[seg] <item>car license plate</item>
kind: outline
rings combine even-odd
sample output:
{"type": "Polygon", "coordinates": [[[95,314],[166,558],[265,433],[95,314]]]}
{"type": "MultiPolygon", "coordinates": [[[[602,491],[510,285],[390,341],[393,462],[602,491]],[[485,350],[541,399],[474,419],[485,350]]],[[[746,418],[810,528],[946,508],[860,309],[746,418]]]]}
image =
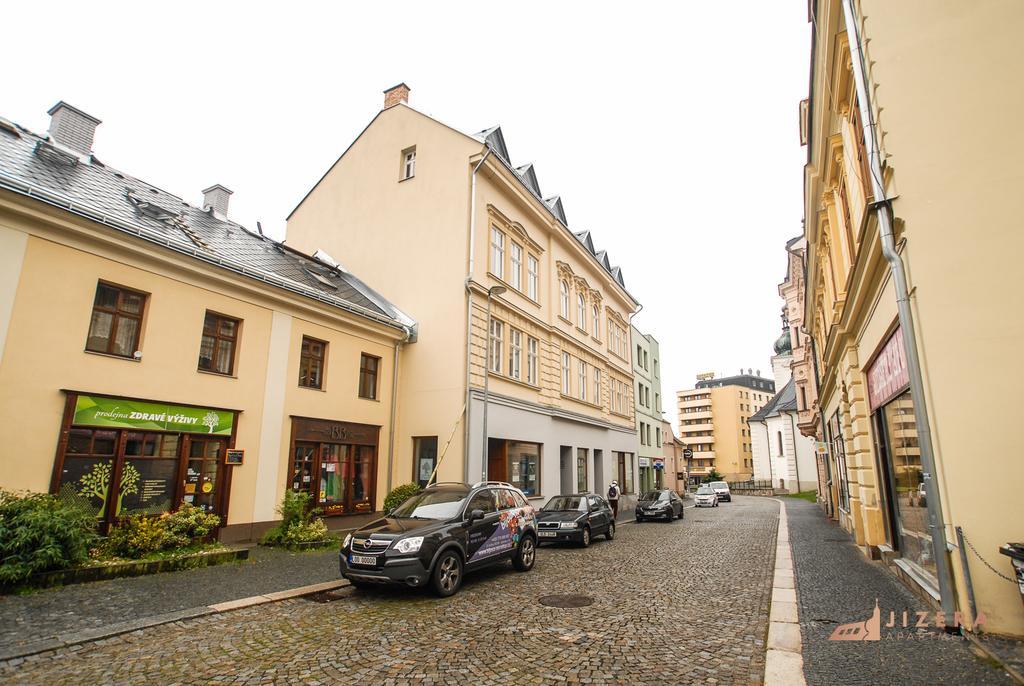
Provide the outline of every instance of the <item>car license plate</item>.
{"type": "Polygon", "coordinates": [[[540,531],[538,532],[540,537],[556,537],[557,533],[558,532],[552,531],[540,531]]]}
{"type": "Polygon", "coordinates": [[[358,565],[375,566],[377,565],[377,556],[350,555],[350,563],[358,565]]]}

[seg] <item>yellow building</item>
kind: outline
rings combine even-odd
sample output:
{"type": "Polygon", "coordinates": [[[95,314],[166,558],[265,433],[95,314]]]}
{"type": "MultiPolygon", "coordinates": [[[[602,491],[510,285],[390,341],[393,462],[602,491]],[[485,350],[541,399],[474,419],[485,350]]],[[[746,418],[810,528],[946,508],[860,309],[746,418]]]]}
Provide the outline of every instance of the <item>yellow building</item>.
{"type": "Polygon", "coordinates": [[[606,491],[614,478],[631,494],[638,483],[629,318],[639,305],[625,288],[621,272],[585,231],[570,232],[561,198],[542,194],[534,165],[513,166],[499,127],[468,136],[409,106],[406,84],[387,90],[384,107],[290,214],[287,242],[309,252],[320,249],[344,255],[345,266],[372,276],[385,296],[416,312],[421,328],[420,341],[406,352],[399,402],[404,411],[396,446],[398,480],[427,483],[435,469],[440,480],[477,482],[482,476],[516,483],[530,498],[586,490],[606,491]],[[487,416],[483,400],[485,383],[488,389],[487,416]]]}
{"type": "Polygon", "coordinates": [[[186,501],[222,517],[221,539],[238,540],[256,538],[278,517],[274,510],[287,488],[305,491],[331,516],[332,527],[356,524],[380,509],[391,477],[391,436],[394,425],[394,366],[400,346],[414,331],[413,322],[351,274],[246,230],[226,217],[230,191],[218,185],[205,190],[202,208],[103,163],[92,151],[96,119],[62,102],[53,108],[49,135],[42,136],[0,118],[0,413],[9,419],[0,486],[10,490],[48,491],[87,502],[104,524],[128,513],[162,513],[186,501]]]}
{"type": "Polygon", "coordinates": [[[1024,469],[1016,431],[1019,393],[1011,380],[1024,339],[1024,321],[1017,301],[1024,290],[1024,272],[1018,267],[1024,240],[1012,202],[1024,182],[1018,158],[1024,147],[1024,133],[1016,115],[1024,105],[1024,91],[1006,86],[1020,80],[1021,57],[1015,46],[1024,20],[1024,4],[988,0],[969,4],[918,0],[841,2],[813,2],[811,92],[802,109],[802,137],[808,153],[805,173],[806,289],[804,328],[812,335],[819,378],[819,437],[829,444],[829,469],[837,518],[869,555],[881,556],[911,588],[941,604],[950,625],[956,611],[975,629],[975,610],[985,615],[985,631],[1024,636],[1024,611],[1017,586],[987,569],[983,560],[1007,577],[1013,570],[999,546],[1022,538],[1024,469]],[[958,527],[970,546],[958,543],[958,527]]]}
{"type": "Polygon", "coordinates": [[[745,374],[715,379],[713,374],[701,374],[694,389],[677,392],[680,428],[680,441],[693,452],[690,479],[699,482],[714,469],[731,482],[749,480],[753,474],[752,438],[747,420],[765,405],[775,393],[775,383],[749,371],[745,374]]]}

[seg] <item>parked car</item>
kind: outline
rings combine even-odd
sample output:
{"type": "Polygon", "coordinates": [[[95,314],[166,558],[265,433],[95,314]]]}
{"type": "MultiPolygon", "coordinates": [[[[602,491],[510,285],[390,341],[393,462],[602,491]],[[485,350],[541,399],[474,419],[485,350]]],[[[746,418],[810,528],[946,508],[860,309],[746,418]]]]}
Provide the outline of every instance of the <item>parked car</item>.
{"type": "Polygon", "coordinates": [[[707,485],[699,487],[695,495],[695,507],[718,507],[718,497],[714,489],[707,485]]]}
{"type": "Polygon", "coordinates": [[[538,545],[544,542],[573,542],[585,547],[589,545],[594,536],[603,535],[609,540],[613,540],[615,533],[615,524],[612,510],[606,500],[600,496],[592,493],[564,495],[552,497],[537,513],[538,545]]]}
{"type": "Polygon", "coordinates": [[[723,481],[716,481],[709,484],[712,489],[716,492],[719,502],[725,501],[727,502],[731,502],[731,493],[728,484],[723,481]]]}
{"type": "Polygon", "coordinates": [[[637,522],[658,518],[667,521],[671,521],[676,518],[683,518],[685,514],[683,501],[675,492],[667,489],[644,492],[639,496],[635,512],[635,517],[637,522]]]}
{"type": "Polygon", "coordinates": [[[511,559],[514,567],[520,571],[529,571],[535,564],[537,535],[535,512],[519,489],[504,482],[482,482],[471,486],[459,483],[445,483],[433,485],[407,500],[395,510],[347,535],[339,554],[341,575],[358,588],[376,584],[403,584],[413,587],[429,586],[439,597],[451,596],[459,590],[465,573],[511,559]]]}

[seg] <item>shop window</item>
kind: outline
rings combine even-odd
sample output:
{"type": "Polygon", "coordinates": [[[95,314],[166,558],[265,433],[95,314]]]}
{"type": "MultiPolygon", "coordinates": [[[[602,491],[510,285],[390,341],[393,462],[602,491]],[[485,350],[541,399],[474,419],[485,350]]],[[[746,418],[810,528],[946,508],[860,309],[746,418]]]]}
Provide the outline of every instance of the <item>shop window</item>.
{"type": "Polygon", "coordinates": [[[588,491],[588,450],[584,448],[577,448],[576,472],[577,492],[584,493],[588,491]]]}
{"type": "Polygon", "coordinates": [[[319,340],[304,336],[302,340],[301,349],[299,377],[299,385],[307,388],[322,389],[324,368],[327,347],[327,343],[319,340]]]}
{"type": "Polygon", "coordinates": [[[173,510],[176,505],[174,501],[179,460],[180,434],[159,434],[127,432],[124,454],[125,458],[121,476],[119,514],[157,514],[173,510]]]}
{"type": "Polygon", "coordinates": [[[509,441],[507,447],[508,463],[508,482],[520,489],[527,496],[539,495],[539,467],[541,452],[541,444],[533,443],[509,441]]]}
{"type": "Polygon", "coordinates": [[[416,466],[416,483],[422,488],[426,487],[437,465],[438,436],[430,437],[418,437],[413,439],[414,443],[414,463],[416,466]]]}
{"type": "Polygon", "coordinates": [[[377,391],[378,377],[380,358],[363,353],[361,356],[358,394],[360,398],[376,400],[378,395],[377,391]]]}
{"type": "Polygon", "coordinates": [[[331,422],[320,420],[298,418],[293,421],[293,443],[290,481],[288,485],[292,491],[309,493],[312,505],[327,515],[374,511],[377,460],[376,451],[377,427],[331,422]],[[346,440],[374,440],[374,445],[360,445],[340,442],[346,440]],[[316,439],[322,436],[329,436],[336,439],[329,442],[316,439]]]}
{"type": "Polygon", "coordinates": [[[198,365],[200,370],[226,375],[233,375],[240,321],[207,311],[205,318],[198,365]]]}
{"type": "Polygon", "coordinates": [[[117,447],[118,432],[80,428],[74,428],[69,431],[67,447],[60,469],[57,497],[63,501],[77,503],[95,514],[98,519],[104,518],[107,507],[117,447]]]}
{"type": "Polygon", "coordinates": [[[146,298],[144,294],[101,282],[97,286],[86,346],[86,350],[96,352],[132,358],[138,350],[143,312],[146,298]]]}

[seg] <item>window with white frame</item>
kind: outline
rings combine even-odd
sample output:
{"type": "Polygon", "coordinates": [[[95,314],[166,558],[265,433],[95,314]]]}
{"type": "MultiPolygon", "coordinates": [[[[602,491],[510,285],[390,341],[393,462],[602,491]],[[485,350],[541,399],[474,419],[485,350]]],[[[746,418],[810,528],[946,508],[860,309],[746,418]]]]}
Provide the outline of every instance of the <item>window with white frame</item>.
{"type": "Polygon", "coordinates": [[[593,379],[592,402],[595,404],[601,404],[601,370],[596,365],[593,370],[593,379]]]}
{"type": "Polygon", "coordinates": [[[560,313],[563,318],[568,319],[570,315],[569,290],[568,283],[564,280],[560,280],[560,313]]]}
{"type": "Polygon", "coordinates": [[[567,352],[562,352],[562,393],[565,395],[570,395],[571,391],[571,355],[567,352]]]}
{"type": "Polygon", "coordinates": [[[582,329],[586,330],[586,304],[584,295],[580,292],[577,296],[577,326],[582,329]]]}
{"type": "Polygon", "coordinates": [[[594,338],[599,339],[600,337],[600,316],[598,307],[595,303],[592,307],[591,333],[594,338]]]}
{"type": "Polygon", "coordinates": [[[538,301],[539,297],[539,290],[538,286],[539,274],[539,260],[532,254],[528,256],[527,282],[528,290],[528,295],[533,301],[538,301]]]}
{"type": "Polygon", "coordinates": [[[522,291],[522,266],[523,248],[518,244],[511,241],[510,260],[510,266],[511,272],[509,276],[511,285],[514,289],[522,291]]]}
{"type": "Polygon", "coordinates": [[[414,146],[403,151],[402,156],[402,180],[408,179],[415,176],[416,158],[416,150],[414,146]]]}
{"type": "Polygon", "coordinates": [[[539,343],[537,339],[532,337],[528,337],[527,344],[527,383],[534,385],[538,385],[538,349],[539,343]]]}
{"type": "Polygon", "coordinates": [[[496,227],[492,227],[492,235],[491,239],[492,253],[492,257],[491,272],[499,278],[504,278],[505,235],[501,230],[496,227]]]}
{"type": "Polygon", "coordinates": [[[521,378],[522,337],[522,333],[516,329],[510,328],[509,339],[510,344],[509,349],[509,365],[508,372],[509,376],[517,380],[521,378]]]}
{"type": "Polygon", "coordinates": [[[490,333],[490,371],[497,373],[501,373],[502,369],[503,341],[503,323],[492,319],[490,333]]]}
{"type": "Polygon", "coordinates": [[[587,364],[582,360],[578,360],[578,386],[577,391],[579,400],[587,400],[587,364]]]}

